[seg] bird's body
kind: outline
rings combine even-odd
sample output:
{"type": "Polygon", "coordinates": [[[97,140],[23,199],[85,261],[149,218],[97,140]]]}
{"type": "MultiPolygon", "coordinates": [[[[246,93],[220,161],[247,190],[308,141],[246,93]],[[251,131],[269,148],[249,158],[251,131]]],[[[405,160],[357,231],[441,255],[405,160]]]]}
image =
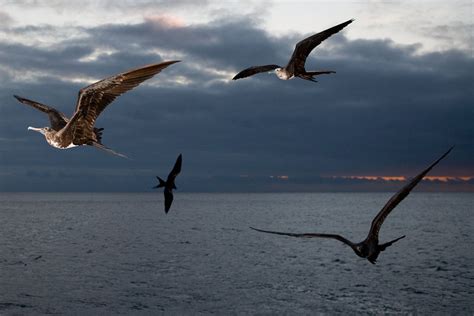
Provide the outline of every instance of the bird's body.
{"type": "Polygon", "coordinates": [[[182,156],[181,153],[178,157],[172,170],[169,174],[166,181],[157,176],[156,178],[159,180],[159,184],[153,188],[159,188],[164,187],[164,197],[165,213],[168,213],[170,209],[173,199],[173,194],[172,190],[177,188],[175,184],[175,180],[178,174],[180,173],[182,164],[182,156]]]}
{"type": "Polygon", "coordinates": [[[335,234],[313,233],[289,233],[265,230],[258,229],[250,227],[252,229],[260,232],[303,238],[328,238],[338,240],[351,247],[354,252],[360,257],[365,258],[374,265],[380,253],[397,241],[405,237],[405,235],[386,243],[380,244],[379,241],[379,232],[382,225],[386,218],[390,213],[411,191],[435,165],[439,163],[452,149],[451,148],[427,168],[411,180],[399,191],[394,195],[391,198],[373,219],[369,232],[365,240],[358,243],[354,243],[340,235],[335,234]]]}
{"type": "Polygon", "coordinates": [[[349,24],[353,22],[352,19],[304,39],[297,43],[290,59],[285,67],[280,66],[275,64],[259,66],[254,66],[244,69],[233,77],[233,80],[249,77],[258,73],[274,71],[278,78],[282,80],[289,80],[296,77],[306,80],[316,82],[314,77],[323,74],[335,73],[335,71],[326,70],[318,71],[306,71],[305,67],[306,59],[313,49],[330,36],[340,31],[349,24]]]}
{"type": "Polygon", "coordinates": [[[48,143],[55,148],[66,149],[83,145],[88,145],[105,150],[113,154],[126,157],[104,146],[101,141],[103,128],[95,128],[94,125],[97,118],[106,107],[122,94],[134,88],[144,81],[152,77],[168,66],[179,61],[169,61],[156,64],[151,64],[106,78],[88,86],[80,90],[74,114],[70,119],[59,111],[47,105],[17,96],[14,97],[22,103],[29,105],[47,114],[49,118],[51,126],[42,128],[28,127],[28,129],[42,133],[48,143]]]}

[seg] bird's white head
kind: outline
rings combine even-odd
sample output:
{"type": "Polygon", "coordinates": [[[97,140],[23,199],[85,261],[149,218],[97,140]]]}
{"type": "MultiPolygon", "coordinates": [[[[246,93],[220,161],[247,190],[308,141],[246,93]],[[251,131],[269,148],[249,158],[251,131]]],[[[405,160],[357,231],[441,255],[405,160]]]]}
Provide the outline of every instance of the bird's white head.
{"type": "Polygon", "coordinates": [[[32,130],[40,133],[44,135],[47,131],[48,127],[41,128],[37,128],[29,126],[28,129],[28,130],[32,130]]]}
{"type": "Polygon", "coordinates": [[[277,68],[276,67],[275,72],[279,79],[283,80],[287,80],[291,78],[290,77],[286,71],[285,69],[281,68],[277,68]]]}

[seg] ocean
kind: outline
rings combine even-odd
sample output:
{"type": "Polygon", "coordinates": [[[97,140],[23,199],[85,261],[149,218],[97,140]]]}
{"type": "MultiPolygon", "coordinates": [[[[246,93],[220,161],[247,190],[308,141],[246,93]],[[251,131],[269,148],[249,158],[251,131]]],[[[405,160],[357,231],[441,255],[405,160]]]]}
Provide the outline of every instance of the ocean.
{"type": "Polygon", "coordinates": [[[381,229],[380,241],[385,242],[403,235],[407,236],[380,254],[376,266],[356,256],[350,248],[335,240],[323,239],[303,239],[255,232],[248,227],[291,232],[315,232],[338,233],[357,243],[365,238],[373,218],[390,197],[391,193],[296,193],[226,194],[176,193],[170,213],[164,214],[162,193],[0,193],[0,315],[37,314],[252,314],[434,314],[473,315],[474,309],[474,193],[412,193],[388,217],[381,229]]]}

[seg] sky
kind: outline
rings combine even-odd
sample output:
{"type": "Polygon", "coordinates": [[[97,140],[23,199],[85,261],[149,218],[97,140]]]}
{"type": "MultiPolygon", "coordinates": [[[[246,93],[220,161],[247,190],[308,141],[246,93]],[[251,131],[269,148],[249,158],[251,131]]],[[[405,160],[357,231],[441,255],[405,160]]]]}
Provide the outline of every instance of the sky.
{"type": "Polygon", "coordinates": [[[90,191],[149,192],[156,181],[155,176],[167,177],[179,153],[183,153],[183,169],[177,180],[177,187],[183,191],[213,192],[326,191],[394,191],[401,187],[405,180],[417,174],[452,146],[456,146],[452,153],[436,167],[419,187],[420,191],[474,192],[474,91],[473,1],[150,1],[146,0],[84,1],[0,0],[0,191],[90,191]],[[140,66],[167,60],[181,60],[150,80],[119,98],[104,111],[95,125],[104,128],[103,144],[132,158],[128,160],[86,146],[65,150],[56,149],[48,145],[41,134],[26,130],[28,126],[41,127],[49,125],[47,115],[15,101],[14,94],[48,104],[71,116],[79,89],[103,78],[140,66]],[[339,33],[329,38],[312,52],[305,65],[308,70],[329,69],[338,73],[319,77],[317,83],[296,79],[285,81],[266,73],[236,81],[230,79],[239,71],[252,65],[275,64],[285,65],[299,40],[352,18],[356,20],[339,33]]]}

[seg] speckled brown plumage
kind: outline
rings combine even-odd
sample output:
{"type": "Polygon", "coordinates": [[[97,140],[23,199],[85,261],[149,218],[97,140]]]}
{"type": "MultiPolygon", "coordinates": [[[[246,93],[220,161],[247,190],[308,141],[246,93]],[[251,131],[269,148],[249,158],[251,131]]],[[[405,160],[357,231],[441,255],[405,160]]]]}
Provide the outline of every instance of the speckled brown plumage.
{"type": "Polygon", "coordinates": [[[141,83],[157,74],[170,65],[179,61],[168,61],[160,63],[148,65],[125,72],[103,79],[80,90],[75,110],[73,116],[69,119],[62,113],[52,107],[17,96],[14,97],[22,103],[29,105],[47,114],[50,120],[51,128],[47,127],[43,128],[28,128],[43,133],[49,144],[57,148],[68,148],[83,145],[88,145],[105,150],[113,154],[126,157],[106,147],[101,142],[103,128],[94,128],[96,120],[106,107],[114,101],[117,97],[139,85],[141,83]]]}

